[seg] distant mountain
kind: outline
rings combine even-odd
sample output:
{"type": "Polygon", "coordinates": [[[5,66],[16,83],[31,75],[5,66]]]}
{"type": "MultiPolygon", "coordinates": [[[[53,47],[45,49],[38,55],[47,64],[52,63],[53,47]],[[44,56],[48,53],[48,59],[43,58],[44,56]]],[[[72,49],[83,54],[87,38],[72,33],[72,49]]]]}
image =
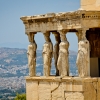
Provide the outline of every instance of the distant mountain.
{"type": "MultiPolygon", "coordinates": [[[[5,99],[9,97],[9,96],[13,97],[15,96],[17,92],[15,91],[21,91],[17,93],[21,93],[25,92],[25,80],[24,76],[30,75],[29,74],[28,62],[27,55],[27,50],[25,49],[12,48],[8,48],[4,47],[5,48],[0,48],[0,96],[0,100],[2,100],[1,98],[3,98],[3,100],[8,100],[10,99],[5,99]]],[[[69,58],[70,72],[70,76],[76,75],[78,74],[77,71],[76,62],[77,52],[73,51],[70,50],[69,53],[69,58]]],[[[38,76],[42,76],[43,74],[43,65],[42,54],[42,50],[37,50],[36,69],[36,75],[38,76]]],[[[55,75],[55,72],[54,59],[52,59],[52,62],[51,75],[55,75]]]]}
{"type": "MultiPolygon", "coordinates": [[[[12,48],[8,48],[4,47],[5,48],[0,48],[0,65],[1,69],[2,67],[6,69],[7,67],[7,71],[12,65],[12,67],[17,66],[23,66],[28,64],[27,54],[27,50],[25,49],[12,48]]],[[[37,57],[36,61],[37,63],[36,67],[36,71],[38,75],[42,75],[43,73],[42,74],[43,70],[43,66],[42,55],[42,50],[37,50],[37,57]]],[[[74,68],[75,70],[76,66],[76,60],[77,52],[69,50],[69,57],[70,71],[72,68],[72,73],[75,73],[76,73],[74,69],[74,72],[73,71],[74,68]]],[[[54,74],[55,73],[54,60],[52,60],[52,66],[51,73],[54,74]]],[[[18,71],[18,74],[15,75],[17,76],[17,75],[19,76],[20,75],[18,71]]],[[[26,75],[29,73],[24,74],[26,75]]],[[[27,69],[28,71],[28,66],[27,69]]]]}
{"type": "MultiPolygon", "coordinates": [[[[0,43],[0,47],[13,48],[18,48],[22,49],[23,48],[27,49],[29,42],[25,43],[12,42],[6,42],[4,43],[0,43]]],[[[43,46],[43,43],[39,42],[37,42],[38,46],[37,47],[38,50],[41,50],[43,46]]]]}
{"type": "Polygon", "coordinates": [[[8,42],[6,43],[0,43],[0,47],[15,48],[27,48],[28,43],[22,43],[12,42],[14,43],[10,42],[12,43],[8,42]]]}
{"type": "MultiPolygon", "coordinates": [[[[7,57],[11,57],[11,55],[15,56],[18,55],[24,55],[25,54],[26,55],[27,50],[26,49],[16,48],[12,48],[4,47],[0,47],[0,59],[7,58],[7,57]]],[[[77,55],[77,52],[70,50],[69,51],[69,55],[77,55]]],[[[37,50],[37,53],[42,53],[42,50],[37,50]]]]}
{"type": "Polygon", "coordinates": [[[5,66],[16,65],[26,65],[27,63],[26,50],[26,49],[10,48],[0,48],[0,64],[5,66]]]}
{"type": "Polygon", "coordinates": [[[69,55],[77,55],[77,52],[75,51],[69,50],[69,55]]]}

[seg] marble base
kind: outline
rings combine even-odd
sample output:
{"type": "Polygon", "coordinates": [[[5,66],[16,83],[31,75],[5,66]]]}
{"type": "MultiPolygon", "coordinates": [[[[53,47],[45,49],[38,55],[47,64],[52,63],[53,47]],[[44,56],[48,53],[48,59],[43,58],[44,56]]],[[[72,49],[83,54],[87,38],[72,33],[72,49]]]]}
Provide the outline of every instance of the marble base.
{"type": "Polygon", "coordinates": [[[94,78],[88,77],[84,78],[74,77],[66,77],[68,76],[61,78],[63,77],[57,77],[53,76],[45,77],[44,76],[38,77],[33,77],[27,76],[26,79],[26,92],[27,100],[100,100],[100,79],[98,78],[94,78]]]}

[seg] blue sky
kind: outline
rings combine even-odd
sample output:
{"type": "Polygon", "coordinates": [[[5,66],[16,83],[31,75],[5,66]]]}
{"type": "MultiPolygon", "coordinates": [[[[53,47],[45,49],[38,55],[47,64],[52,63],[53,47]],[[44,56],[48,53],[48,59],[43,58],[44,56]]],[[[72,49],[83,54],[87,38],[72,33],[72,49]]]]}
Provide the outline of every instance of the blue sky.
{"type": "MultiPolygon", "coordinates": [[[[25,35],[25,31],[24,26],[21,20],[20,19],[21,16],[29,16],[33,15],[44,14],[52,12],[56,13],[61,12],[65,12],[78,10],[80,7],[80,0],[0,0],[0,47],[4,47],[21,48],[27,48],[28,44],[29,44],[27,36],[25,35]]],[[[68,33],[67,36],[68,40],[70,43],[70,48],[68,49],[72,50],[77,51],[77,38],[75,34],[73,33],[68,33]]],[[[35,39],[38,45],[38,49],[42,49],[43,43],[45,42],[42,33],[38,33],[37,35],[36,33],[35,39]]],[[[51,35],[52,42],[55,43],[54,37],[55,36],[51,35]]]]}

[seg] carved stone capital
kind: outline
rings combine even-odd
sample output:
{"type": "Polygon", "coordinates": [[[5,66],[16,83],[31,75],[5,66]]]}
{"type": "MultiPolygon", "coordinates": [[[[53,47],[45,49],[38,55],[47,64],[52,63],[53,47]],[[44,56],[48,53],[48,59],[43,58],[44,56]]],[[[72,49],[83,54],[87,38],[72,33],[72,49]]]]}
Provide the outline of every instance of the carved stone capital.
{"type": "Polygon", "coordinates": [[[67,31],[65,30],[57,30],[59,31],[56,31],[60,33],[60,37],[61,41],[67,41],[66,34],[67,31]]]}
{"type": "Polygon", "coordinates": [[[61,34],[68,34],[66,33],[70,30],[57,30],[57,32],[59,32],[61,34]]]}
{"type": "Polygon", "coordinates": [[[49,37],[50,37],[50,33],[51,32],[47,31],[43,33],[44,36],[49,37]]]}
{"type": "Polygon", "coordinates": [[[54,34],[56,42],[60,43],[61,42],[60,37],[60,36],[59,32],[55,31],[57,32],[52,32],[52,34],[54,34]]]}
{"type": "Polygon", "coordinates": [[[36,40],[34,40],[34,35],[35,37],[36,32],[29,32],[31,33],[27,33],[28,38],[30,43],[32,43],[36,40]]]}
{"type": "Polygon", "coordinates": [[[76,34],[78,38],[78,43],[81,39],[82,40],[86,39],[86,31],[89,29],[87,28],[81,28],[83,29],[78,29],[76,33],[76,34]]]}
{"type": "Polygon", "coordinates": [[[49,31],[43,30],[41,30],[41,33],[47,33],[49,31]]]}
{"type": "Polygon", "coordinates": [[[43,34],[46,42],[51,42],[50,36],[50,32],[48,31],[44,33],[43,34]]]}

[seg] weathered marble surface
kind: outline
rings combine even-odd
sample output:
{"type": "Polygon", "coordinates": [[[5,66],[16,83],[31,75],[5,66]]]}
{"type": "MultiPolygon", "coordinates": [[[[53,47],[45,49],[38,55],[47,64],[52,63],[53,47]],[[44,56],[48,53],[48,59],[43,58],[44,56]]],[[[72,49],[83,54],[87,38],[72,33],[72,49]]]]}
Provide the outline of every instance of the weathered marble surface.
{"type": "MultiPolygon", "coordinates": [[[[76,11],[70,12],[52,13],[43,14],[43,15],[25,16],[21,17],[21,19],[23,22],[25,26],[25,32],[28,36],[29,37],[29,41],[32,41],[33,37],[33,35],[32,33],[42,32],[44,34],[45,32],[45,35],[51,32],[57,32],[62,31],[73,32],[84,31],[84,29],[86,34],[88,33],[86,32],[92,30],[96,29],[100,29],[100,11],[95,11],[95,10],[94,6],[99,7],[100,0],[90,0],[84,1],[86,0],[81,0],[82,2],[82,3],[81,7],[85,5],[83,4],[87,4],[88,8],[89,7],[89,3],[93,3],[93,5],[91,4],[94,10],[90,11],[89,12],[87,8],[86,10],[82,9],[82,8],[76,11]]],[[[50,65],[51,60],[44,60],[45,64],[43,65],[46,65],[44,68],[46,68],[47,69],[44,69],[45,76],[49,76],[50,74],[51,63],[50,65]],[[45,63],[49,62],[48,64],[45,63]],[[48,68],[46,66],[48,66],[49,66],[48,68]]],[[[57,71],[56,76],[58,73],[58,67],[60,71],[60,76],[62,71],[60,70],[63,69],[59,62],[61,61],[61,57],[59,56],[58,66],[56,66],[57,64],[57,58],[58,60],[56,53],[54,55],[55,62],[55,66],[57,71]]],[[[86,70],[87,67],[84,69],[89,72],[88,75],[85,75],[86,74],[88,73],[86,72],[85,74],[84,72],[84,70],[82,67],[82,71],[78,72],[81,74],[80,76],[88,76],[89,75],[90,66],[89,64],[88,67],[89,65],[88,70],[86,70]],[[83,72],[84,74],[82,75],[83,72]]],[[[44,43],[44,49],[49,48],[50,43],[48,42],[52,42],[47,40],[46,39],[48,37],[50,36],[45,36],[45,40],[47,41],[45,45],[44,43]]],[[[69,67],[66,64],[68,63],[68,59],[66,58],[67,59],[66,63],[64,59],[65,64],[62,64],[67,66],[63,68],[66,68],[63,75],[62,76],[68,75],[68,70],[67,69],[66,67],[69,67]]],[[[49,51],[48,49],[48,53],[51,52],[51,55],[48,55],[48,58],[51,59],[52,59],[53,52],[52,51],[54,51],[50,49],[51,51],[49,51]]],[[[82,37],[83,34],[79,33],[81,34],[78,34],[78,41],[81,41],[82,37]]],[[[43,52],[43,59],[46,59],[47,57],[47,52],[43,52]]],[[[98,50],[99,46],[98,47],[98,48],[94,49],[96,53],[96,57],[100,54],[96,51],[100,51],[98,50]]],[[[78,53],[78,58],[79,58],[79,54],[80,55],[85,51],[79,50],[82,52],[78,53]]],[[[79,59],[77,59],[77,64],[79,63],[79,59]]],[[[83,56],[85,57],[87,55],[82,55],[83,58],[83,56]]],[[[66,55],[67,58],[68,51],[66,55]]],[[[85,66],[86,64],[86,59],[85,61],[85,66]]],[[[67,48],[65,52],[67,51],[69,50],[67,50],[67,48]]],[[[64,53],[64,52],[60,50],[60,51],[64,53]]],[[[66,42],[61,41],[64,43],[66,42]]],[[[99,42],[98,41],[98,46],[99,44],[99,42]]],[[[64,33],[62,34],[67,34],[65,33],[64,33]]],[[[59,53],[60,55],[62,54],[60,53],[59,53]]],[[[82,57],[81,61],[83,59],[82,57]]],[[[86,37],[88,36],[84,36],[86,37]]],[[[63,49],[65,50],[65,48],[63,49]]],[[[90,64],[90,62],[88,63],[90,64]]],[[[56,45],[55,46],[56,48],[56,45]]],[[[89,56],[90,58],[90,55],[89,56]]]]}
{"type": "Polygon", "coordinates": [[[56,76],[59,76],[59,70],[57,66],[58,59],[59,55],[59,45],[61,41],[60,38],[60,34],[57,32],[53,32],[53,33],[55,37],[56,42],[54,46],[53,52],[54,58],[54,62],[56,70],[56,76]]]}
{"type": "Polygon", "coordinates": [[[46,33],[48,34],[44,34],[44,37],[46,41],[43,46],[43,51],[42,52],[43,58],[44,72],[43,71],[44,76],[49,76],[50,74],[51,69],[51,65],[53,54],[53,46],[49,36],[50,36],[50,33],[46,33]]]}
{"type": "MultiPolygon", "coordinates": [[[[26,34],[29,34],[31,32],[40,32],[44,33],[46,31],[50,31],[52,32],[60,30],[69,30],[71,32],[76,32],[76,30],[81,29],[85,28],[83,27],[92,28],[100,28],[100,11],[95,11],[95,9],[90,11],[84,10],[84,7],[82,11],[82,9],[76,11],[70,12],[53,13],[49,13],[41,15],[29,16],[27,16],[21,17],[21,19],[23,22],[25,26],[25,30],[26,34]]],[[[94,2],[94,0],[90,1],[92,0],[83,0],[81,1],[85,2],[89,1],[89,3],[94,2]]],[[[99,7],[100,9],[100,6],[99,7]]]]}
{"type": "Polygon", "coordinates": [[[35,73],[36,69],[35,71],[36,67],[35,69],[36,65],[36,52],[37,46],[35,42],[33,43],[31,43],[28,47],[27,55],[28,57],[28,62],[29,70],[29,74],[31,77],[36,75],[36,71],[35,73]]]}
{"type": "Polygon", "coordinates": [[[99,97],[100,93],[99,89],[100,87],[100,79],[98,78],[88,78],[90,77],[86,78],[72,77],[67,77],[67,76],[63,78],[51,76],[47,77],[26,77],[26,88],[27,100],[100,100],[100,95],[99,97]]]}
{"type": "MultiPolygon", "coordinates": [[[[26,80],[26,88],[27,100],[100,100],[100,79],[98,78],[91,78],[86,76],[89,76],[90,67],[89,56],[90,58],[89,52],[90,54],[89,47],[89,43],[86,39],[86,34],[87,30],[89,31],[98,28],[100,29],[100,11],[94,11],[96,10],[100,10],[100,0],[81,0],[81,7],[79,10],[72,12],[53,13],[49,13],[42,15],[28,16],[20,17],[23,22],[25,26],[25,32],[28,36],[29,40],[29,42],[33,43],[34,38],[34,33],[38,32],[42,32],[46,41],[43,46],[43,58],[44,72],[44,77],[27,77],[26,80]],[[79,73],[79,77],[77,78],[68,77],[69,73],[69,63],[68,59],[69,51],[68,53],[69,43],[66,37],[66,32],[76,32],[78,39],[79,44],[77,60],[76,62],[78,69],[79,73]],[[60,34],[61,42],[58,48],[58,42],[55,44],[54,49],[54,55],[56,71],[56,75],[57,75],[59,70],[60,77],[56,77],[50,76],[51,62],[53,54],[53,48],[52,43],[50,37],[50,32],[59,32],[60,34]],[[58,54],[58,50],[59,48],[59,57],[58,54]],[[49,77],[45,77],[45,76],[47,76],[49,77]],[[92,10],[90,11],[87,10],[92,10]],[[63,76],[68,76],[66,77],[63,76]]],[[[32,55],[36,54],[31,50],[33,49],[33,45],[29,45],[29,53],[28,57],[29,63],[29,68],[31,68],[30,73],[33,74],[29,76],[34,76],[35,74],[33,68],[35,65],[35,59],[34,61],[35,56],[32,55]]],[[[95,50],[98,51],[98,50],[99,49],[95,50]]]]}
{"type": "Polygon", "coordinates": [[[69,73],[69,58],[68,60],[69,52],[68,50],[69,46],[69,42],[67,41],[66,34],[60,34],[61,40],[61,42],[59,46],[59,55],[58,59],[57,66],[58,67],[60,76],[66,76],[67,75],[68,77],[69,73]]]}
{"type": "Polygon", "coordinates": [[[89,58],[88,60],[89,56],[89,44],[88,40],[84,39],[84,40],[79,41],[78,46],[78,53],[76,63],[78,68],[79,76],[80,77],[85,77],[90,75],[88,75],[89,69],[89,58]]]}
{"type": "Polygon", "coordinates": [[[59,75],[59,71],[57,67],[57,63],[59,54],[59,43],[56,43],[54,46],[53,55],[54,53],[54,60],[56,71],[56,72],[57,77],[59,75]]]}
{"type": "Polygon", "coordinates": [[[91,10],[100,11],[100,0],[81,0],[81,8],[88,11],[89,10],[91,10]]]}

